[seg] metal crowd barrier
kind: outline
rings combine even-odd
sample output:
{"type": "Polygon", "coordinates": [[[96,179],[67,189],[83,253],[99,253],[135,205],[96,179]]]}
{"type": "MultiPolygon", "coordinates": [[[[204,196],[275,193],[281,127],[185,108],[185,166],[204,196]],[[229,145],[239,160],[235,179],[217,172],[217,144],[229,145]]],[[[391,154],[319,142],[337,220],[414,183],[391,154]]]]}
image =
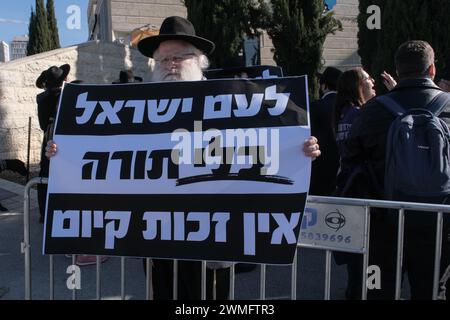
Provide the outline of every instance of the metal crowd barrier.
{"type": "MultiPolygon", "coordinates": [[[[370,208],[398,209],[399,216],[396,274],[395,299],[399,301],[401,293],[402,265],[404,233],[405,210],[417,210],[431,212],[437,212],[435,257],[433,285],[433,301],[438,298],[440,264],[441,260],[443,221],[443,213],[450,213],[450,205],[444,205],[371,200],[309,196],[306,204],[321,204],[354,206],[363,207],[365,211],[364,240],[364,248],[363,253],[354,251],[363,255],[362,299],[367,299],[367,274],[369,250],[370,208]]],[[[30,180],[25,187],[24,198],[24,240],[21,246],[25,264],[25,300],[32,300],[31,275],[30,208],[30,189],[37,184],[48,184],[48,178],[37,177],[30,180]]],[[[325,246],[298,244],[291,270],[291,299],[296,301],[297,289],[297,263],[298,248],[325,250],[325,274],[324,299],[329,301],[331,289],[331,257],[333,250],[325,246]]],[[[152,277],[151,258],[146,258],[146,299],[150,301],[153,297],[151,281],[152,277]]],[[[260,300],[266,300],[266,264],[261,264],[260,269],[260,289],[259,296],[260,300]]],[[[101,300],[101,284],[100,277],[101,267],[100,256],[97,256],[96,265],[96,299],[101,300]]],[[[125,280],[126,258],[121,256],[121,299],[124,300],[126,296],[126,284],[125,280]]],[[[49,300],[54,299],[53,255],[49,255],[49,275],[50,287],[49,300]]],[[[201,299],[206,301],[206,261],[202,261],[201,292],[201,299]]],[[[235,273],[234,265],[230,269],[230,301],[235,299],[235,273]]],[[[177,300],[177,260],[174,261],[173,299],[177,300]]],[[[72,289],[72,299],[77,300],[77,289],[72,289]]],[[[216,294],[215,282],[214,280],[213,299],[216,294]]],[[[75,255],[72,255],[72,264],[75,265],[75,255]]],[[[344,252],[352,252],[347,250],[344,252]]]]}
{"type": "MultiPolygon", "coordinates": [[[[365,208],[366,217],[364,239],[365,246],[363,262],[362,299],[367,299],[367,274],[369,250],[370,208],[381,208],[398,210],[397,251],[395,294],[395,300],[401,299],[401,290],[404,235],[405,210],[415,210],[431,212],[437,212],[435,254],[433,284],[433,292],[432,299],[435,300],[438,298],[440,266],[441,260],[442,243],[443,221],[443,213],[450,213],[450,205],[446,205],[402,202],[386,201],[361,199],[336,198],[312,196],[308,197],[308,204],[315,203],[337,205],[359,206],[365,208]]],[[[325,291],[325,299],[329,298],[329,277],[330,263],[329,258],[331,254],[330,250],[327,250],[327,260],[326,266],[328,277],[326,278],[325,291]]]]}

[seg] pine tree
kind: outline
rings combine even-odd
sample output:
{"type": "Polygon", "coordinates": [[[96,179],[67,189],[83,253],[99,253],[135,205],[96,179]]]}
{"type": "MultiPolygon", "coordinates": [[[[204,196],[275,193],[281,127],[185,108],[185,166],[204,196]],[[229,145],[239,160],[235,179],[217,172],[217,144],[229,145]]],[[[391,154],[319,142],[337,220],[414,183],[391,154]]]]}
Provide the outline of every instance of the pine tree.
{"type": "Polygon", "coordinates": [[[380,30],[376,29],[369,29],[367,25],[368,20],[372,14],[367,14],[367,8],[372,5],[377,5],[381,10],[382,13],[386,3],[386,0],[359,0],[358,30],[358,53],[361,58],[361,63],[365,70],[372,70],[374,66],[376,60],[379,42],[378,42],[380,30]]]}
{"type": "Polygon", "coordinates": [[[380,76],[383,71],[386,71],[395,77],[396,73],[394,63],[395,50],[404,40],[403,35],[409,34],[410,25],[410,21],[404,19],[393,24],[389,21],[396,18],[398,10],[404,10],[405,15],[409,14],[409,9],[402,6],[401,0],[399,1],[387,1],[382,11],[381,29],[378,35],[376,52],[374,50],[375,58],[370,70],[367,70],[370,75],[375,79],[377,92],[379,94],[386,93],[387,89],[383,85],[380,76]],[[390,35],[386,37],[387,33],[390,35]]]}
{"type": "Polygon", "coordinates": [[[60,48],[60,44],[58,31],[57,22],[54,9],[54,1],[52,0],[47,0],[47,15],[49,31],[50,39],[50,50],[56,49],[60,48]]]}
{"type": "Polygon", "coordinates": [[[30,51],[28,51],[27,55],[31,55],[51,50],[50,43],[50,38],[46,13],[44,4],[43,0],[36,0],[36,6],[34,16],[34,21],[31,21],[33,14],[31,19],[30,17],[30,29],[32,28],[31,36],[29,38],[33,37],[33,39],[29,39],[29,47],[30,51]]]}
{"type": "Polygon", "coordinates": [[[254,37],[260,34],[258,29],[266,26],[268,19],[268,8],[264,0],[216,0],[212,1],[208,0],[184,0],[188,13],[188,18],[193,24],[196,30],[197,35],[215,41],[216,49],[210,57],[211,67],[225,67],[225,63],[236,57],[242,51],[244,37],[254,37]]]}
{"type": "Polygon", "coordinates": [[[36,53],[36,48],[35,50],[36,44],[36,19],[34,10],[31,7],[31,12],[29,26],[29,33],[28,31],[29,40],[27,46],[27,55],[31,55],[36,53]]]}
{"type": "Polygon", "coordinates": [[[324,14],[324,5],[322,0],[271,0],[272,6],[272,19],[267,31],[272,40],[274,47],[274,58],[278,65],[282,67],[285,75],[302,75],[307,74],[309,79],[310,95],[314,98],[318,98],[318,82],[316,74],[323,66],[322,56],[323,50],[323,45],[328,34],[333,33],[338,30],[343,29],[341,23],[335,19],[332,13],[324,14]]]}
{"type": "Polygon", "coordinates": [[[359,46],[359,52],[364,68],[376,79],[377,87],[377,92],[380,94],[387,92],[380,80],[380,73],[385,70],[395,76],[395,63],[394,59],[397,48],[406,41],[411,40],[424,40],[430,43],[435,51],[438,70],[445,66],[445,61],[446,57],[449,53],[450,45],[449,37],[450,31],[450,27],[448,23],[448,17],[450,14],[450,9],[448,5],[448,0],[401,0],[391,1],[360,0],[360,13],[358,18],[359,26],[358,42],[359,46]],[[367,6],[372,4],[376,4],[380,6],[382,14],[381,25],[381,29],[374,32],[367,30],[366,24],[367,16],[366,12],[367,6]]]}
{"type": "Polygon", "coordinates": [[[450,41],[449,37],[450,33],[450,24],[448,23],[448,19],[450,15],[450,8],[448,0],[433,0],[428,4],[429,8],[429,16],[433,18],[428,21],[431,32],[432,38],[431,43],[435,50],[438,71],[443,69],[445,67],[450,63],[450,41]]]}

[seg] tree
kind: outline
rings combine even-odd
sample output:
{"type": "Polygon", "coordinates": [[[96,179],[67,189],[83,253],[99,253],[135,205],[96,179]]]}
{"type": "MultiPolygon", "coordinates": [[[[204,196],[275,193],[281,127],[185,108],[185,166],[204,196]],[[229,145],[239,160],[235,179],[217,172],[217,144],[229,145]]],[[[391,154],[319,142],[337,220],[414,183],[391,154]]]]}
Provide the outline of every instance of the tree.
{"type": "Polygon", "coordinates": [[[197,35],[215,41],[216,48],[210,58],[212,67],[224,67],[227,62],[238,56],[243,48],[243,41],[245,37],[252,38],[260,35],[260,28],[266,27],[269,19],[269,12],[268,7],[264,0],[184,0],[188,13],[188,18],[193,24],[196,30],[197,35]]]}
{"type": "Polygon", "coordinates": [[[371,14],[367,13],[367,8],[372,5],[378,6],[382,13],[386,2],[386,0],[359,0],[358,30],[358,53],[361,58],[361,63],[365,70],[373,70],[377,54],[379,42],[378,41],[380,30],[378,29],[368,29],[367,23],[370,18],[381,19],[381,17],[373,16],[372,12],[371,14]]]}
{"type": "Polygon", "coordinates": [[[29,42],[28,46],[29,50],[26,55],[31,55],[51,50],[49,30],[45,8],[43,0],[36,0],[36,5],[35,12],[30,18],[30,24],[29,42]],[[35,21],[31,21],[32,17],[35,21]]]}
{"type": "Polygon", "coordinates": [[[450,33],[450,25],[448,22],[448,18],[450,15],[450,9],[448,0],[434,0],[428,3],[429,11],[429,17],[433,17],[427,22],[430,24],[432,38],[431,43],[435,50],[438,70],[441,70],[447,66],[450,62],[450,41],[449,37],[450,33]]]}
{"type": "Polygon", "coordinates": [[[29,40],[27,46],[27,55],[31,55],[34,54],[35,50],[36,40],[36,19],[35,14],[33,8],[31,8],[31,12],[29,26],[29,33],[28,31],[29,40]]]}
{"type": "Polygon", "coordinates": [[[308,75],[310,94],[313,98],[318,98],[318,82],[316,74],[323,66],[322,54],[323,52],[323,45],[328,34],[333,33],[338,30],[342,30],[341,22],[334,18],[333,13],[324,13],[324,5],[322,0],[271,0],[272,8],[272,15],[271,22],[267,29],[267,31],[272,40],[274,47],[274,58],[278,65],[282,67],[285,75],[308,75]]]}
{"type": "Polygon", "coordinates": [[[56,49],[60,48],[60,44],[58,31],[57,22],[54,9],[54,1],[52,0],[47,0],[47,15],[49,31],[50,39],[50,50],[56,49]]]}
{"type": "Polygon", "coordinates": [[[376,80],[378,94],[383,93],[387,90],[381,85],[380,75],[383,69],[395,76],[395,63],[394,59],[397,48],[406,41],[411,40],[424,40],[430,43],[435,51],[438,70],[445,66],[445,60],[449,58],[450,42],[448,36],[450,33],[450,27],[447,21],[450,14],[450,9],[448,5],[448,0],[436,0],[430,1],[424,0],[370,1],[365,0],[360,2],[360,11],[358,19],[360,31],[358,35],[359,53],[364,67],[376,80]],[[365,23],[367,16],[367,6],[375,3],[380,6],[382,14],[381,23],[381,29],[376,31],[367,30],[365,23]]]}

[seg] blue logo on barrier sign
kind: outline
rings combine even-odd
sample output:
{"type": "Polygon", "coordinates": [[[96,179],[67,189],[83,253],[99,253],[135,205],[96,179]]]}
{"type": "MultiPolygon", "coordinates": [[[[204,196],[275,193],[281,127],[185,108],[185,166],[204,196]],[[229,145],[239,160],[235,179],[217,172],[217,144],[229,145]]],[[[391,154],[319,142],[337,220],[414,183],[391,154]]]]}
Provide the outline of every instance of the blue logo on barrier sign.
{"type": "Polygon", "coordinates": [[[316,209],[314,208],[305,208],[305,210],[302,221],[301,228],[302,229],[304,230],[317,224],[317,218],[318,214],[316,209]]]}

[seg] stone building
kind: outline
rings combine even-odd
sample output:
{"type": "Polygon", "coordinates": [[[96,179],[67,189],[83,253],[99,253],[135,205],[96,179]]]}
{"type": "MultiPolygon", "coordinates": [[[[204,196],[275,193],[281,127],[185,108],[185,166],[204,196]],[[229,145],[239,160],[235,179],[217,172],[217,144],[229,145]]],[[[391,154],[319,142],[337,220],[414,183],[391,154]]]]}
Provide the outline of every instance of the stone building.
{"type": "Polygon", "coordinates": [[[27,35],[22,35],[24,36],[18,36],[14,37],[10,45],[10,56],[11,60],[14,60],[23,58],[27,56],[27,49],[28,41],[29,39],[27,35]]]}
{"type": "Polygon", "coordinates": [[[358,48],[357,37],[358,30],[357,17],[359,13],[358,0],[337,0],[334,8],[333,9],[335,15],[341,22],[344,30],[336,32],[336,34],[328,36],[324,44],[323,58],[326,64],[324,65],[337,66],[343,69],[347,69],[356,66],[360,66],[361,62],[357,52],[358,48]]]}
{"type": "Polygon", "coordinates": [[[124,41],[134,29],[147,25],[154,25],[159,27],[164,19],[168,16],[178,15],[186,17],[188,11],[181,0],[90,0],[88,7],[88,22],[90,33],[90,39],[93,40],[97,39],[105,41],[124,41]]]}
{"type": "MultiPolygon", "coordinates": [[[[125,43],[130,43],[130,35],[132,31],[146,25],[153,25],[158,28],[166,16],[176,15],[186,17],[187,11],[182,0],[90,0],[88,8],[88,19],[91,39],[99,39],[105,41],[115,41],[125,43]]],[[[325,65],[334,65],[343,68],[349,68],[360,64],[360,60],[357,54],[357,25],[356,20],[358,13],[358,0],[337,0],[334,10],[336,16],[343,23],[343,30],[333,35],[328,36],[324,45],[324,55],[325,65]]],[[[273,46],[270,37],[265,33],[259,38],[260,58],[261,64],[275,65],[272,52],[273,46]]]]}
{"type": "Polygon", "coordinates": [[[9,45],[5,42],[4,41],[0,41],[0,63],[3,62],[8,62],[10,59],[9,45]]]}

